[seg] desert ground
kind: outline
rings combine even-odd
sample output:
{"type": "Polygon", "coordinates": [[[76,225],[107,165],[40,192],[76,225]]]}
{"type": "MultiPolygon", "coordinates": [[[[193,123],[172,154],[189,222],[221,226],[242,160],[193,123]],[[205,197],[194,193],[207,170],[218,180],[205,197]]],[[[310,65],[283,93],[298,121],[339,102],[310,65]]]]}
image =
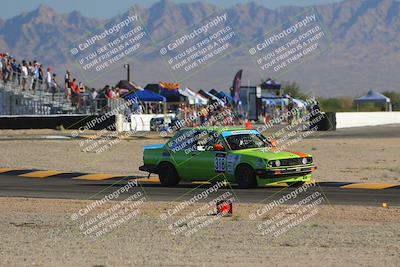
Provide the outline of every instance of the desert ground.
{"type": "Polygon", "coordinates": [[[319,206],[317,214],[289,231],[275,238],[262,235],[256,226],[267,217],[261,217],[254,221],[249,220],[248,215],[257,205],[236,205],[234,217],[223,217],[190,236],[173,235],[166,224],[160,220],[159,214],[172,204],[154,201],[140,206],[140,214],[111,232],[98,238],[86,237],[80,230],[78,224],[71,220],[71,214],[90,203],[89,201],[15,198],[0,198],[0,266],[7,266],[400,266],[400,233],[400,208],[391,208],[340,206],[319,206]]]}

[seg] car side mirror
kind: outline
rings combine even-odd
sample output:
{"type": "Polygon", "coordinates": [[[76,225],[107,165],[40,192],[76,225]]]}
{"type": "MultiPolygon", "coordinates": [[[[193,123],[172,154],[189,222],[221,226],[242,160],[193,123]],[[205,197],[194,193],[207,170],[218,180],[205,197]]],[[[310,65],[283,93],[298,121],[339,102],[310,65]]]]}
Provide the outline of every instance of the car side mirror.
{"type": "Polygon", "coordinates": [[[271,147],[276,148],[278,144],[276,140],[270,140],[270,143],[271,147]]]}
{"type": "Polygon", "coordinates": [[[223,145],[219,144],[214,144],[213,147],[214,150],[217,151],[224,151],[224,149],[223,145]]]}

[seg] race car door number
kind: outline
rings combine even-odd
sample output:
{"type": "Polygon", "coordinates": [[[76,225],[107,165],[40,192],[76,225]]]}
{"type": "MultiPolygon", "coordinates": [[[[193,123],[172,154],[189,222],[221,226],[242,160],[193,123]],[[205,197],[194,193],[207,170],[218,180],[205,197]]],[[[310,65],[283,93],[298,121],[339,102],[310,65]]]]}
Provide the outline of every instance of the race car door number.
{"type": "Polygon", "coordinates": [[[226,158],[226,154],[224,153],[216,153],[214,161],[214,168],[215,172],[225,172],[226,158]]]}

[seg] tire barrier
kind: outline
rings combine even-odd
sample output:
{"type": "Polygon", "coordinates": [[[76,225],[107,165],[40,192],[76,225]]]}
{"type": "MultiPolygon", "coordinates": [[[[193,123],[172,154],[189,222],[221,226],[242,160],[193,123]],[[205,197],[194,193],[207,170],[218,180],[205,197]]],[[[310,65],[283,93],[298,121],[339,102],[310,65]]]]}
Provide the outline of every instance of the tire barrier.
{"type": "Polygon", "coordinates": [[[87,127],[91,130],[101,130],[109,127],[115,125],[115,116],[93,115],[55,115],[41,116],[20,115],[16,116],[0,116],[0,129],[56,129],[62,126],[66,129],[78,129],[82,127],[87,127]]]}

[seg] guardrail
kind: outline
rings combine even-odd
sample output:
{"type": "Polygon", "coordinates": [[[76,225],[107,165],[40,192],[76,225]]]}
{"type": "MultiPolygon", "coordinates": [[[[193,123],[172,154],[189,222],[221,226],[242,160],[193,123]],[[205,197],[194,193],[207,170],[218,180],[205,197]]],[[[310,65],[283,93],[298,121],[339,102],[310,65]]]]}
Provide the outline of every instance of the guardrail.
{"type": "Polygon", "coordinates": [[[372,126],[392,124],[400,124],[400,112],[337,112],[336,115],[337,128],[346,128],[355,127],[372,126]]]}

